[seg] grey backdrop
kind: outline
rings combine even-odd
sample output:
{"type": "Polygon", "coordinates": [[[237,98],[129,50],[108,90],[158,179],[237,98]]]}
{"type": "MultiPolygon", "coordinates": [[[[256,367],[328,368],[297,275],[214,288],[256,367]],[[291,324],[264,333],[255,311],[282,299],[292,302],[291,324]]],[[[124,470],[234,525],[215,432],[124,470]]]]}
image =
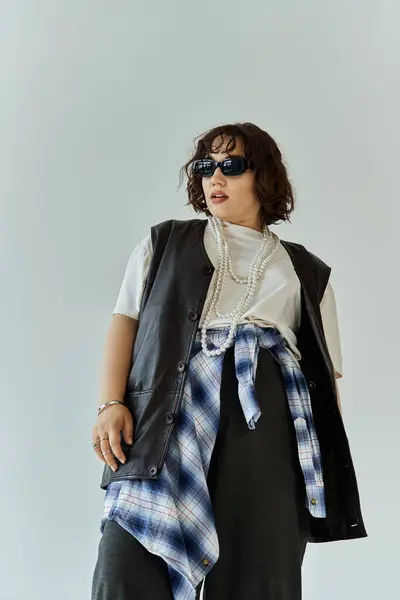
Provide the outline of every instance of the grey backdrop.
{"type": "Polygon", "coordinates": [[[0,600],[87,600],[96,556],[104,493],[99,486],[102,467],[89,446],[98,400],[98,376],[105,335],[130,251],[152,224],[167,218],[195,217],[185,206],[184,187],[177,193],[178,171],[191,150],[193,137],[221,122],[249,120],[268,130],[282,146],[297,193],[298,207],[291,224],[275,229],[282,237],[303,243],[332,266],[341,327],[345,375],[340,384],[344,416],[360,486],[368,539],[308,546],[304,567],[304,600],[399,599],[398,567],[399,428],[398,370],[399,349],[398,242],[399,212],[398,188],[400,73],[399,3],[394,0],[317,0],[266,2],[154,2],[87,0],[0,0],[0,113],[1,455],[3,464],[1,486],[0,600]]]}

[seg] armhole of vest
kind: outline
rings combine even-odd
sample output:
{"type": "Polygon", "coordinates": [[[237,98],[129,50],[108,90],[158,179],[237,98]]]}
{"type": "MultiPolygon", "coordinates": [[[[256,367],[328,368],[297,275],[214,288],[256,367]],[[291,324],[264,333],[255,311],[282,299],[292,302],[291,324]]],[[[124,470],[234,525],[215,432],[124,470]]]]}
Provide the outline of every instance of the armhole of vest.
{"type": "Polygon", "coordinates": [[[320,295],[319,304],[321,304],[322,300],[326,290],[328,283],[330,279],[331,271],[332,271],[331,267],[330,267],[326,265],[325,272],[325,280],[320,290],[320,295]]]}
{"type": "MultiPolygon", "coordinates": [[[[167,239],[172,231],[173,220],[167,220],[156,225],[152,226],[150,231],[151,233],[152,249],[154,253],[157,238],[160,234],[165,235],[167,239]]],[[[164,246],[165,247],[166,243],[164,246]]]]}
{"type": "Polygon", "coordinates": [[[314,262],[316,266],[319,271],[317,282],[318,296],[318,306],[320,306],[322,300],[329,281],[332,269],[319,257],[308,250],[305,246],[301,244],[297,244],[305,254],[307,254],[314,262]]]}
{"type": "Polygon", "coordinates": [[[140,308],[140,314],[143,310],[147,301],[149,293],[150,273],[154,271],[154,267],[156,266],[156,272],[158,271],[159,265],[166,246],[166,244],[172,230],[173,220],[167,220],[151,227],[150,231],[151,235],[152,251],[152,256],[149,269],[147,275],[144,286],[140,308]],[[155,253],[157,239],[160,234],[160,232],[163,237],[160,249],[161,251],[158,257],[155,253]],[[158,263],[155,265],[155,260],[158,263]]]}

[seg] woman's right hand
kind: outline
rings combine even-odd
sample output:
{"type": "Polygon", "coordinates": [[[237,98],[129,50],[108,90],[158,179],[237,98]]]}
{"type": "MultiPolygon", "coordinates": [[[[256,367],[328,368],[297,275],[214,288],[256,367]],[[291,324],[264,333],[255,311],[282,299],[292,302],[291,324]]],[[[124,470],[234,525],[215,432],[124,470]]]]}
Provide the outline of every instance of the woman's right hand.
{"type": "Polygon", "coordinates": [[[127,407],[120,404],[116,404],[107,407],[99,414],[92,434],[92,442],[99,444],[94,449],[100,460],[109,465],[115,472],[118,467],[117,459],[122,463],[126,463],[126,458],[122,450],[120,433],[122,430],[124,439],[127,444],[133,444],[133,434],[134,428],[132,415],[127,407]]]}

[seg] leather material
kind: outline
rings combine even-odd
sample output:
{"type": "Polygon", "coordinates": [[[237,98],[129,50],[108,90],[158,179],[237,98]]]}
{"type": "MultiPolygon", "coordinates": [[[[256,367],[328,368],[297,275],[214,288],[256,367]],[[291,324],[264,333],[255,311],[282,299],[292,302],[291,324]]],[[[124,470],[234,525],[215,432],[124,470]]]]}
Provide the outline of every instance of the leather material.
{"type": "MultiPolygon", "coordinates": [[[[121,437],[122,448],[128,460],[114,473],[108,465],[104,466],[101,488],[105,489],[110,482],[121,479],[156,479],[162,469],[183,394],[187,367],[203,307],[214,269],[205,249],[203,239],[207,219],[194,219],[185,221],[169,220],[152,227],[153,256],[142,299],[139,324],[126,391],[125,400],[134,420],[134,441],[130,447],[121,437]]],[[[301,323],[297,335],[299,349],[302,355],[301,367],[309,386],[314,419],[322,455],[328,517],[321,519],[311,517],[309,542],[318,542],[367,537],[361,511],[357,481],[348,441],[337,403],[334,370],[325,339],[319,306],[332,270],[320,259],[298,244],[281,240],[290,257],[301,284],[301,323]]]]}

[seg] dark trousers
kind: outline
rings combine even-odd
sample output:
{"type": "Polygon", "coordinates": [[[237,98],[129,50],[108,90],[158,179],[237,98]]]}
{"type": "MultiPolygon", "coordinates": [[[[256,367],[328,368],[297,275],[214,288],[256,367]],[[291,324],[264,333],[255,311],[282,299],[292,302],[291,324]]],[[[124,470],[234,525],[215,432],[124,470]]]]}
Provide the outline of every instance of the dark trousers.
{"type": "MultiPolygon", "coordinates": [[[[213,507],[220,548],[219,559],[204,580],[203,600],[301,600],[301,568],[309,532],[309,513],[305,506],[304,480],[299,463],[294,429],[288,405],[280,368],[268,350],[260,349],[256,380],[257,397],[262,413],[254,430],[248,430],[238,396],[232,348],[225,355],[221,386],[221,419],[207,480],[213,507]]],[[[134,537],[115,522],[108,521],[99,544],[98,556],[93,577],[92,600],[173,600],[167,565],[161,557],[149,553],[134,537]]],[[[200,598],[202,583],[198,586],[196,599],[200,598]]]]}

